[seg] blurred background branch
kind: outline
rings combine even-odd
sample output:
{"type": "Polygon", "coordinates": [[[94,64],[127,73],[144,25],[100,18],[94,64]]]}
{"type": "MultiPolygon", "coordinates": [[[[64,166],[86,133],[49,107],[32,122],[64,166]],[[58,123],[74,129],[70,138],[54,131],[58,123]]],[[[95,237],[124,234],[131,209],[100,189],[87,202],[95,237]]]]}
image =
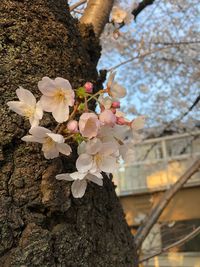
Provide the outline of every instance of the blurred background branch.
{"type": "Polygon", "coordinates": [[[177,192],[177,191],[181,189],[186,182],[190,179],[192,175],[199,171],[200,167],[200,158],[198,158],[188,170],[178,179],[176,183],[169,188],[163,195],[161,199],[158,204],[154,207],[150,213],[146,218],[142,225],[141,225],[136,233],[135,238],[135,242],[138,249],[140,248],[143,242],[149,233],[153,226],[155,224],[165,208],[177,192]]]}

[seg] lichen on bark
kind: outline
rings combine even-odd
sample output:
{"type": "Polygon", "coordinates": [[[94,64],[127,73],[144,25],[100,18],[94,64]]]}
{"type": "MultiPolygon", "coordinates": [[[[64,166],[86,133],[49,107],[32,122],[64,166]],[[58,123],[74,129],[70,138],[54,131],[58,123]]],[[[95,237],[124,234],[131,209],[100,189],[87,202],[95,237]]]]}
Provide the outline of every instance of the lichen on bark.
{"type": "MultiPolygon", "coordinates": [[[[75,199],[70,195],[70,182],[58,181],[54,178],[57,173],[73,171],[76,153],[69,157],[61,157],[55,160],[45,161],[38,144],[27,145],[20,139],[29,131],[29,123],[21,117],[8,110],[6,102],[16,99],[15,91],[19,85],[30,90],[38,97],[37,83],[44,75],[54,78],[59,76],[68,79],[75,88],[82,85],[87,81],[91,81],[99,85],[96,66],[100,53],[100,47],[91,29],[79,29],[77,21],[71,17],[66,0],[1,0],[0,4],[1,24],[0,45],[0,91],[1,95],[0,102],[1,107],[0,112],[1,121],[0,130],[0,250],[0,266],[43,266],[81,267],[96,266],[134,266],[134,249],[133,240],[125,221],[123,212],[115,193],[112,181],[105,176],[103,188],[89,183],[86,194],[82,199],[75,199]],[[91,48],[89,40],[93,43],[91,48]]],[[[42,122],[43,126],[52,128],[56,125],[48,116],[42,122]]]]}

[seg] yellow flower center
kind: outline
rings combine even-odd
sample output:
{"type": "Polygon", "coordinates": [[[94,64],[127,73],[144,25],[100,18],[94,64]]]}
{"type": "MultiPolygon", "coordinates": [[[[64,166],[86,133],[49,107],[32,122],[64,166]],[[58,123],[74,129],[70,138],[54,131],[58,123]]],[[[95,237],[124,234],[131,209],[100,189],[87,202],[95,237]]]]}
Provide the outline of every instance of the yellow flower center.
{"type": "Polygon", "coordinates": [[[97,167],[99,164],[99,162],[100,164],[102,160],[102,156],[98,153],[94,156],[95,163],[96,161],[97,167]]]}
{"type": "Polygon", "coordinates": [[[56,144],[55,143],[52,139],[53,138],[47,137],[46,136],[43,146],[44,151],[46,150],[50,150],[49,149],[56,144]]]}
{"type": "Polygon", "coordinates": [[[65,98],[65,93],[61,90],[63,89],[58,88],[60,89],[57,89],[54,95],[54,98],[56,102],[62,102],[65,98]]]}
{"type": "Polygon", "coordinates": [[[31,118],[34,114],[35,110],[33,107],[27,107],[24,111],[24,113],[27,118],[31,118]]]}

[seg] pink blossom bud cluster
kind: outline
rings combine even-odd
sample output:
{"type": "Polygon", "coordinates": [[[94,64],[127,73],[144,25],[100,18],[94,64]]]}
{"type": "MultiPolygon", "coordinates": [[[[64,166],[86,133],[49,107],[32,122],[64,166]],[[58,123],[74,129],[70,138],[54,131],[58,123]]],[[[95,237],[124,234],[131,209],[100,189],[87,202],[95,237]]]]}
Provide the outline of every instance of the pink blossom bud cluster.
{"type": "Polygon", "coordinates": [[[89,181],[101,186],[103,185],[103,178],[102,173],[111,173],[116,170],[120,159],[126,160],[127,156],[130,151],[135,135],[144,125],[145,117],[141,116],[131,121],[127,120],[124,115],[120,110],[120,99],[126,95],[126,89],[114,81],[115,73],[111,72],[105,89],[100,90],[93,95],[93,84],[90,82],[86,82],[83,87],[77,89],[73,89],[69,81],[63,78],[50,79],[49,77],[44,77],[38,83],[38,88],[42,95],[38,102],[30,91],[20,87],[16,92],[19,101],[10,101],[7,103],[10,109],[29,120],[31,127],[28,134],[21,139],[26,142],[36,142],[41,144],[45,159],[51,159],[55,158],[62,154],[69,156],[72,151],[70,144],[77,141],[78,147],[78,157],[76,161],[76,167],[77,171],[72,173],[65,173],[56,175],[56,179],[69,181],[73,182],[71,188],[73,197],[80,198],[84,195],[89,181]],[[48,129],[39,125],[45,112],[49,112],[58,124],[54,131],[48,129]],[[100,109],[99,113],[93,112],[88,109],[88,103],[97,98],[100,109]]]}

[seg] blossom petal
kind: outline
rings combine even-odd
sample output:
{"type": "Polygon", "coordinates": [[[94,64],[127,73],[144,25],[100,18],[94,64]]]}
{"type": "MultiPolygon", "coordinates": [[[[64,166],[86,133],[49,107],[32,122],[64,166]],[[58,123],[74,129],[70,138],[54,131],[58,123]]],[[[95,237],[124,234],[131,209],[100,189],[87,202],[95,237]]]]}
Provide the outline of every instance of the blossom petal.
{"type": "Polygon", "coordinates": [[[146,117],[144,116],[140,116],[136,118],[136,120],[135,118],[131,124],[131,128],[135,131],[145,128],[144,127],[146,117]]]}
{"type": "Polygon", "coordinates": [[[59,134],[51,133],[46,133],[46,135],[50,137],[54,142],[59,143],[64,143],[64,141],[65,141],[63,136],[59,134]]]}
{"type": "Polygon", "coordinates": [[[88,171],[92,167],[93,161],[93,157],[91,155],[85,154],[81,154],[78,158],[76,162],[76,168],[77,168],[79,172],[84,173],[88,171]]]}
{"type": "Polygon", "coordinates": [[[95,138],[91,140],[86,143],[86,153],[91,155],[95,155],[99,150],[100,152],[100,150],[102,146],[102,142],[97,138],[95,138]]]}
{"type": "Polygon", "coordinates": [[[54,117],[57,122],[61,123],[68,120],[69,116],[69,108],[65,103],[63,100],[61,103],[60,101],[60,103],[56,105],[56,107],[52,112],[53,117],[54,117]]]}
{"type": "Polygon", "coordinates": [[[43,116],[43,111],[42,106],[40,101],[38,101],[36,105],[35,112],[35,117],[36,117],[41,120],[43,116]]]}
{"type": "Polygon", "coordinates": [[[100,170],[99,169],[97,165],[96,161],[93,160],[93,163],[91,168],[90,169],[90,173],[95,173],[99,171],[102,171],[100,170]]]}
{"type": "Polygon", "coordinates": [[[107,157],[102,157],[100,161],[98,162],[98,166],[103,172],[112,173],[117,169],[117,167],[116,158],[115,158],[111,156],[105,156],[107,157]]]}
{"type": "Polygon", "coordinates": [[[108,78],[107,87],[111,87],[112,84],[114,80],[116,73],[116,71],[111,71],[109,77],[108,78]]]}
{"type": "Polygon", "coordinates": [[[126,94],[126,89],[117,83],[118,82],[113,82],[111,89],[111,93],[112,97],[117,98],[123,98],[126,94]]]}
{"type": "Polygon", "coordinates": [[[108,96],[104,97],[102,96],[104,95],[100,95],[98,99],[98,101],[99,101],[101,105],[103,105],[105,109],[110,109],[112,105],[113,100],[108,96]]]}
{"type": "Polygon", "coordinates": [[[87,171],[86,173],[74,172],[75,173],[71,173],[70,176],[73,180],[80,180],[84,179],[87,174],[87,171]]]}
{"type": "Polygon", "coordinates": [[[83,122],[81,118],[81,116],[79,122],[79,127],[81,134],[85,137],[87,137],[91,139],[92,137],[96,137],[97,135],[100,124],[99,120],[95,118],[92,117],[87,120],[88,121],[83,122]]]}
{"type": "Polygon", "coordinates": [[[38,87],[39,89],[44,95],[49,96],[53,96],[55,92],[56,88],[55,81],[51,79],[48,77],[43,77],[41,81],[38,82],[38,87]]]}
{"type": "Polygon", "coordinates": [[[51,159],[55,158],[59,156],[59,151],[58,151],[56,146],[55,145],[50,147],[48,150],[46,145],[45,147],[43,144],[42,150],[46,159],[51,159]]]}
{"type": "Polygon", "coordinates": [[[78,155],[82,154],[86,152],[86,142],[84,141],[82,141],[79,145],[77,150],[78,154],[78,155]]]}
{"type": "Polygon", "coordinates": [[[84,113],[80,116],[79,123],[79,129],[81,134],[85,137],[91,138],[96,136],[97,135],[100,124],[100,123],[96,114],[92,113],[84,113]]]}
{"type": "Polygon", "coordinates": [[[114,126],[116,122],[116,117],[111,110],[107,110],[105,109],[104,111],[99,114],[99,120],[104,124],[111,125],[109,126],[114,126]]]}
{"type": "Polygon", "coordinates": [[[29,132],[35,137],[42,138],[44,138],[48,136],[45,134],[50,133],[52,132],[48,129],[44,127],[38,126],[39,127],[35,127],[31,128],[29,132]]]}
{"type": "Polygon", "coordinates": [[[93,175],[99,178],[99,179],[103,179],[103,175],[99,172],[96,172],[91,174],[93,175]]]}
{"type": "Polygon", "coordinates": [[[83,196],[85,193],[87,187],[87,183],[85,179],[83,180],[75,180],[72,185],[71,189],[73,197],[75,198],[79,198],[83,197],[83,196]]]}
{"type": "Polygon", "coordinates": [[[69,81],[63,78],[59,77],[58,76],[55,80],[56,89],[57,88],[68,89],[72,89],[72,87],[69,81]]]}
{"type": "Polygon", "coordinates": [[[16,90],[16,93],[20,101],[26,103],[26,104],[32,106],[33,108],[36,104],[36,99],[32,93],[28,90],[25,89],[21,87],[20,88],[16,90]]]}
{"type": "Polygon", "coordinates": [[[73,106],[75,101],[75,94],[73,90],[72,89],[69,89],[65,90],[65,100],[67,105],[69,106],[73,106]]]}
{"type": "Polygon", "coordinates": [[[18,114],[22,116],[25,116],[26,114],[26,112],[25,112],[28,107],[26,104],[18,101],[11,101],[7,102],[7,104],[11,110],[12,110],[18,114]]]}
{"type": "Polygon", "coordinates": [[[43,110],[47,112],[52,112],[55,108],[55,102],[53,97],[42,95],[41,99],[40,100],[41,105],[43,110]]]}
{"type": "Polygon", "coordinates": [[[39,119],[38,118],[33,116],[34,117],[30,117],[29,119],[30,125],[31,123],[31,129],[33,127],[37,127],[39,124],[39,119]]]}
{"type": "Polygon", "coordinates": [[[63,154],[68,156],[72,152],[71,148],[68,144],[64,143],[60,143],[62,144],[57,144],[57,148],[59,152],[63,154]]]}
{"type": "Polygon", "coordinates": [[[56,179],[59,180],[73,181],[73,179],[70,175],[69,173],[62,173],[64,174],[60,174],[56,175],[56,179]]]}
{"type": "Polygon", "coordinates": [[[110,155],[114,153],[118,150],[118,146],[116,142],[105,142],[107,143],[103,143],[100,151],[99,152],[99,153],[104,155],[105,156],[110,155]]]}
{"type": "Polygon", "coordinates": [[[114,135],[115,137],[120,140],[123,141],[130,135],[131,131],[129,126],[123,125],[116,125],[113,127],[114,135]]]}
{"type": "Polygon", "coordinates": [[[94,175],[88,174],[87,179],[100,186],[103,186],[103,182],[102,178],[98,178],[94,173],[94,175]]]}
{"type": "Polygon", "coordinates": [[[28,135],[23,137],[20,139],[26,142],[34,142],[43,143],[44,141],[44,139],[43,138],[39,138],[31,135],[28,135]]]}

